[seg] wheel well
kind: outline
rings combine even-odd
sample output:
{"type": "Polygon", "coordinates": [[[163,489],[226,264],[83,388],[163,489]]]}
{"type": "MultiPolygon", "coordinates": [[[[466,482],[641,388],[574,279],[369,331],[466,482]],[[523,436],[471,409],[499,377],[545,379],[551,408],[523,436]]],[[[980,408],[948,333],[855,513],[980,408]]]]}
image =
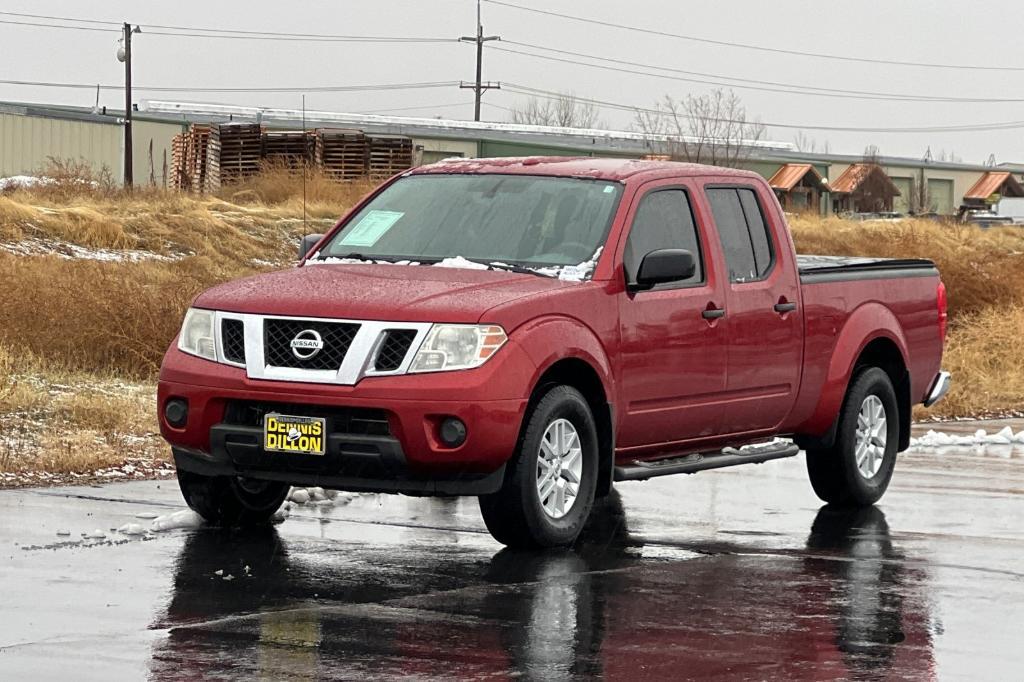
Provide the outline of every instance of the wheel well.
{"type": "Polygon", "coordinates": [[[899,413],[900,434],[899,439],[899,452],[909,448],[911,425],[911,404],[909,375],[900,350],[893,341],[887,338],[876,338],[865,347],[857,358],[851,377],[860,369],[870,367],[878,367],[887,373],[896,393],[899,413]]]}
{"type": "Polygon", "coordinates": [[[614,425],[612,411],[599,376],[595,369],[586,361],[576,358],[566,358],[556,362],[542,374],[533,390],[527,410],[527,414],[549,387],[556,385],[566,385],[575,388],[584,396],[594,417],[598,435],[599,463],[597,494],[600,498],[611,491],[614,450],[614,425]]]}

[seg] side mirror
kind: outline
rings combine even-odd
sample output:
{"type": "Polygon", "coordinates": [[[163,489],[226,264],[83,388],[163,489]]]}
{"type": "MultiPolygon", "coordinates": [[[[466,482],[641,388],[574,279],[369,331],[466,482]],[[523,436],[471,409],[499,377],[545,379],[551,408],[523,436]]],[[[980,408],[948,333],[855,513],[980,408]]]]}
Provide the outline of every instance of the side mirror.
{"type": "Polygon", "coordinates": [[[324,236],[324,234],[311,234],[303,237],[300,243],[298,253],[298,260],[303,260],[310,251],[324,236]]]}
{"type": "Polygon", "coordinates": [[[693,276],[696,271],[696,265],[694,257],[690,251],[682,249],[658,249],[648,253],[642,260],[637,274],[635,289],[648,289],[658,284],[686,280],[693,276]]]}

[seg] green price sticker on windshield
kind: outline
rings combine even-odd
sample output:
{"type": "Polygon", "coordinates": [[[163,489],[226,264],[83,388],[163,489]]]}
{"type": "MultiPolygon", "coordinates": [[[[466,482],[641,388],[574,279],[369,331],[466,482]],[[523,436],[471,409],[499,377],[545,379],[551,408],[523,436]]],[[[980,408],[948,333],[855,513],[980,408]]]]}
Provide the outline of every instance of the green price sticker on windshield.
{"type": "Polygon", "coordinates": [[[340,243],[345,246],[372,247],[385,234],[404,216],[404,212],[377,210],[371,210],[341,239],[340,243]]]}

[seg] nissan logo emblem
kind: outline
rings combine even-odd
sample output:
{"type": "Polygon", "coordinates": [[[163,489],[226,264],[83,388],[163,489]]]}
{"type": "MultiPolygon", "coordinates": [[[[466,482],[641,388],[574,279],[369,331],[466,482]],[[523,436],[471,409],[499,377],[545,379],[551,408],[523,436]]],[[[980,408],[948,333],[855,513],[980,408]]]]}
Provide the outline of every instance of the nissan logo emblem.
{"type": "Polygon", "coordinates": [[[293,355],[300,360],[307,360],[312,358],[318,354],[322,349],[324,345],[321,335],[316,331],[312,329],[301,330],[291,341],[290,345],[293,355]]]}

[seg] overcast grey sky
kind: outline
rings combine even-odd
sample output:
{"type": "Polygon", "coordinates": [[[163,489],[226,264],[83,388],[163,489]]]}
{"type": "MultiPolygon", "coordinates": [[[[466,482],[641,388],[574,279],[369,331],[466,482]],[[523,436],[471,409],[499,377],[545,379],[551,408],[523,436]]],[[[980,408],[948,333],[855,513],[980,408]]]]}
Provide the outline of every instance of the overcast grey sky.
{"type": "MultiPolygon", "coordinates": [[[[457,37],[474,33],[476,0],[397,0],[200,2],[195,0],[167,2],[55,0],[3,0],[1,11],[141,24],[143,33],[134,39],[134,82],[140,86],[222,87],[241,86],[302,87],[472,80],[475,47],[458,43],[404,44],[324,43],[223,39],[156,35],[147,25],[326,34],[457,37]]],[[[1024,71],[942,69],[838,61],[711,45],[545,16],[484,2],[484,31],[511,41],[694,72],[823,88],[942,97],[1022,99],[1018,102],[873,101],[735,88],[752,114],[769,123],[870,128],[953,126],[1024,120],[1024,71]]],[[[721,41],[883,60],[1024,68],[1019,46],[1024,4],[1008,4],[982,9],[962,1],[828,2],[734,0],[729,3],[601,0],[562,2],[549,0],[506,0],[514,4],[721,41]]],[[[118,34],[0,23],[0,80],[122,84],[124,68],[114,59],[118,34]]],[[[484,78],[638,106],[650,106],[662,96],[705,92],[713,86],[545,60],[489,49],[485,53],[484,78]]],[[[836,152],[859,154],[870,143],[886,154],[921,157],[925,150],[954,152],[967,162],[981,162],[994,153],[998,161],[1024,161],[1024,126],[998,131],[905,133],[806,131],[806,135],[836,152]]],[[[472,118],[472,91],[450,87],[395,91],[308,93],[309,108],[361,113],[420,106],[393,114],[472,118]]],[[[135,97],[299,108],[299,93],[139,93],[135,97]]],[[[92,105],[95,95],[89,91],[0,84],[1,100],[92,105]]],[[[522,104],[524,96],[507,91],[485,93],[485,101],[505,108],[522,104]]],[[[633,124],[630,113],[607,109],[600,114],[607,127],[625,129],[633,124]]],[[[768,138],[791,142],[796,130],[768,127],[768,138]]],[[[507,110],[485,105],[484,118],[506,121],[507,110]]],[[[103,104],[121,105],[124,94],[113,91],[101,94],[103,104]]],[[[0,15],[0,21],[50,23],[65,22],[0,15]]],[[[523,50],[505,42],[488,45],[523,50]]]]}

